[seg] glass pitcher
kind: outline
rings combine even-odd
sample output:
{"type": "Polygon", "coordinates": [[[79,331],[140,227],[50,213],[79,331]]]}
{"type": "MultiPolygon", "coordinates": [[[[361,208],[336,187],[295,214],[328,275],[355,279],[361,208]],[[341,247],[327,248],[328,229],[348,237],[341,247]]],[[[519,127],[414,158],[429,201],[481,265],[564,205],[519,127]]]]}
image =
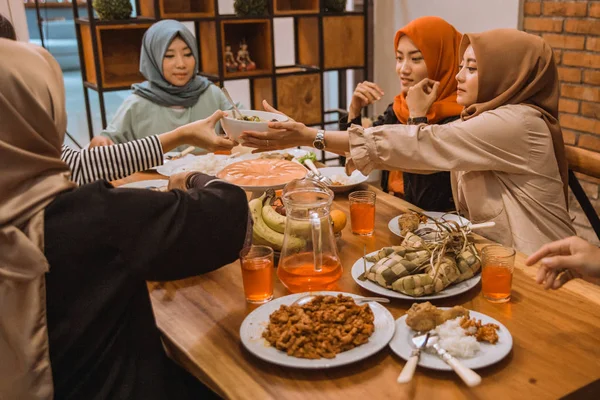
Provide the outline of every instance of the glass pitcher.
{"type": "Polygon", "coordinates": [[[322,184],[310,179],[305,178],[290,182],[283,190],[282,198],[286,211],[286,223],[283,244],[277,272],[279,279],[290,292],[295,293],[299,292],[328,290],[333,288],[342,275],[342,267],[337,253],[336,244],[330,221],[330,207],[334,196],[332,191],[322,184]]]}

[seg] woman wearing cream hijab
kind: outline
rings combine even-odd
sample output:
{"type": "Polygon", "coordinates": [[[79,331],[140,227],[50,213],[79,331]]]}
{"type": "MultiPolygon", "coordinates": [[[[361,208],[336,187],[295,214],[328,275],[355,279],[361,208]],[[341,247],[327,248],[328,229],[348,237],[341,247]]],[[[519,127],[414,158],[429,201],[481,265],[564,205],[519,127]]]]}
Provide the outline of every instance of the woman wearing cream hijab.
{"type": "Polygon", "coordinates": [[[65,96],[60,68],[46,50],[33,45],[0,39],[0,195],[0,376],[0,399],[49,399],[54,398],[117,399],[209,398],[213,395],[166,358],[154,320],[145,281],[179,279],[203,273],[234,261],[244,242],[248,213],[245,193],[235,186],[217,181],[200,174],[175,177],[169,185],[190,191],[175,190],[165,193],[131,189],[115,189],[108,183],[100,181],[78,188],[69,179],[69,167],[59,159],[66,125],[65,96]]]}
{"type": "MultiPolygon", "coordinates": [[[[562,136],[558,120],[558,78],[552,50],[540,37],[511,29],[499,29],[476,34],[464,34],[460,48],[461,69],[457,75],[458,87],[457,102],[465,107],[460,120],[444,125],[420,125],[416,126],[386,125],[367,129],[354,125],[346,132],[324,132],[324,149],[341,154],[350,152],[352,165],[366,175],[374,169],[395,169],[422,173],[447,170],[451,172],[453,196],[458,210],[473,222],[495,221],[495,228],[484,233],[488,238],[530,254],[546,243],[573,235],[574,231],[567,210],[567,166],[562,136]]],[[[268,149],[312,145],[318,131],[296,122],[268,124],[279,131],[267,133],[247,132],[242,138],[246,145],[268,149]]],[[[437,94],[433,92],[419,94],[434,101],[437,94]]]]}

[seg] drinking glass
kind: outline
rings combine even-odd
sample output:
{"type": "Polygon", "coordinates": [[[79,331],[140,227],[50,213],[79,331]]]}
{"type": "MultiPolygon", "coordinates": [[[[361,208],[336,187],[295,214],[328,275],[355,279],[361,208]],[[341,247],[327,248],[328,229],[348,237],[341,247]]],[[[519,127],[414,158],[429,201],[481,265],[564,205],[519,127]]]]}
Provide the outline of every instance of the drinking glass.
{"type": "Polygon", "coordinates": [[[500,245],[488,245],[482,249],[482,288],[483,296],[491,302],[498,303],[508,302],[511,297],[512,278],[514,269],[515,249],[505,247],[500,245]]]}
{"type": "Polygon", "coordinates": [[[352,233],[363,236],[370,236],[374,233],[375,221],[375,212],[376,192],[366,190],[364,191],[358,191],[354,192],[349,195],[349,205],[351,217],[351,223],[352,233]]]}
{"type": "Polygon", "coordinates": [[[243,283],[246,299],[249,303],[260,304],[270,301],[273,297],[273,292],[274,256],[273,249],[267,246],[263,246],[253,245],[253,246],[243,248],[240,253],[240,259],[243,283]]]}

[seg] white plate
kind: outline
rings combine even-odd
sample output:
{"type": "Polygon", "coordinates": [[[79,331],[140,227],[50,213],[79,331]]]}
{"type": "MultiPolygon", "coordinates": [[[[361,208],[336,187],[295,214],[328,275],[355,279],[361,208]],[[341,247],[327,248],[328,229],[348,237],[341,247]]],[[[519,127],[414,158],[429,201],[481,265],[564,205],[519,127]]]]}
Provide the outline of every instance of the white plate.
{"type": "Polygon", "coordinates": [[[288,148],[290,149],[277,150],[258,153],[249,153],[241,155],[236,158],[236,161],[255,159],[259,158],[262,154],[285,153],[292,155],[296,160],[308,154],[310,152],[308,151],[296,148],[288,148]]]}
{"type": "MultiPolygon", "coordinates": [[[[218,160],[224,163],[223,168],[229,160],[231,156],[227,155],[203,154],[205,155],[188,155],[182,158],[171,161],[160,166],[156,169],[159,174],[166,176],[170,176],[180,172],[186,172],[194,170],[193,168],[193,164],[201,160],[211,160],[215,161],[218,160]]],[[[232,162],[238,160],[235,158],[230,161],[232,162]]]]}
{"type": "MultiPolygon", "coordinates": [[[[436,294],[417,297],[410,296],[383,287],[369,280],[362,281],[357,278],[364,272],[363,260],[361,256],[353,265],[351,271],[352,277],[358,285],[372,292],[388,297],[418,301],[423,300],[431,300],[452,297],[466,292],[477,285],[481,279],[481,274],[478,274],[471,278],[457,284],[453,284],[436,294]]],[[[374,263],[367,261],[367,271],[374,263]]],[[[366,256],[371,256],[376,255],[377,251],[370,253],[366,256]]]]}
{"type": "MultiPolygon", "coordinates": [[[[458,215],[432,211],[426,211],[421,213],[437,220],[455,221],[462,227],[467,227],[471,222],[467,219],[458,215]]],[[[400,216],[396,216],[389,221],[388,226],[391,232],[392,232],[398,236],[402,237],[400,229],[398,224],[398,220],[400,216]]],[[[421,223],[418,229],[428,227],[426,228],[438,229],[434,222],[429,222],[427,223],[421,223]]]]}
{"type": "MultiPolygon", "coordinates": [[[[474,369],[482,368],[498,362],[508,355],[512,349],[513,341],[511,334],[505,326],[493,318],[481,313],[470,310],[470,317],[481,320],[482,324],[493,323],[499,326],[498,334],[499,338],[498,342],[493,345],[486,342],[480,342],[481,347],[478,353],[472,358],[459,358],[462,364],[469,368],[474,369]]],[[[416,332],[406,325],[407,314],[396,320],[396,328],[394,336],[390,343],[390,347],[394,353],[406,360],[410,357],[412,351],[415,347],[411,340],[416,332]]],[[[422,351],[418,365],[427,368],[437,370],[450,371],[453,369],[435,354],[430,354],[429,351],[422,351]]]]}
{"type": "MultiPolygon", "coordinates": [[[[289,356],[285,353],[269,345],[261,336],[268,323],[270,314],[278,309],[283,304],[290,305],[297,299],[309,293],[299,293],[290,295],[273,300],[256,309],[245,318],[240,328],[240,337],[244,346],[257,357],[275,364],[288,367],[308,369],[320,369],[340,366],[352,363],[368,357],[378,352],[388,344],[394,334],[395,324],[393,317],[387,309],[378,303],[369,303],[374,315],[374,331],[368,342],[353,349],[337,354],[333,359],[306,359],[289,356]]],[[[337,295],[341,294],[355,298],[360,296],[348,293],[324,291],[310,293],[315,294],[337,295]]]]}
{"type": "Polygon", "coordinates": [[[360,171],[356,170],[352,173],[350,177],[346,175],[344,167],[323,167],[325,168],[318,168],[322,175],[333,179],[334,180],[341,178],[347,180],[347,184],[343,185],[335,185],[327,186],[335,193],[342,193],[350,190],[362,183],[367,181],[368,177],[363,175],[360,171]]]}
{"type": "Polygon", "coordinates": [[[164,179],[158,179],[154,180],[147,180],[134,182],[125,184],[118,187],[119,188],[130,188],[147,189],[153,187],[159,188],[166,187],[168,184],[168,180],[164,179]]]}
{"type": "MultiPolygon", "coordinates": [[[[227,165],[234,162],[259,158],[262,153],[248,153],[239,156],[221,155],[210,154],[198,155],[188,155],[182,158],[167,162],[161,166],[156,167],[157,172],[165,176],[170,176],[176,173],[189,171],[193,170],[193,164],[203,158],[210,160],[218,160],[223,162],[222,168],[219,168],[218,171],[208,171],[213,172],[212,175],[216,175],[223,168],[227,165]]],[[[300,158],[308,154],[308,151],[295,148],[266,152],[264,153],[282,153],[286,152],[292,155],[296,158],[300,158]]]]}

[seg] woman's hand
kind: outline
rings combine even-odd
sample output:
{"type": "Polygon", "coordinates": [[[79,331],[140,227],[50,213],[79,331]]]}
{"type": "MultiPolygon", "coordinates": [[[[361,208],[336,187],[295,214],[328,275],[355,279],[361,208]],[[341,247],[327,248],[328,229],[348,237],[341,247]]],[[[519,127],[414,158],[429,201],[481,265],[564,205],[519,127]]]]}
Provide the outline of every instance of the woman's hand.
{"type": "Polygon", "coordinates": [[[299,146],[311,146],[317,134],[317,130],[312,128],[307,127],[301,123],[292,121],[286,122],[270,122],[269,126],[272,130],[268,132],[244,131],[240,137],[244,146],[252,147],[263,150],[276,150],[299,146]]]}
{"type": "Polygon", "coordinates": [[[198,147],[203,148],[211,152],[229,150],[238,144],[236,141],[217,135],[215,131],[215,124],[227,114],[222,111],[218,110],[209,117],[205,119],[190,123],[181,127],[176,131],[184,137],[183,142],[198,147]]]}
{"type": "MultiPolygon", "coordinates": [[[[270,122],[268,125],[271,131],[267,132],[246,131],[241,134],[240,139],[245,146],[256,148],[263,150],[273,150],[284,149],[297,146],[311,146],[317,132],[316,129],[306,127],[304,124],[295,121],[288,117],[289,120],[285,122],[270,122]]],[[[263,100],[263,108],[267,111],[287,116],[273,107],[263,100]]]]}
{"type": "Polygon", "coordinates": [[[178,189],[184,191],[188,189],[187,184],[187,179],[198,172],[192,171],[190,172],[183,172],[174,174],[169,177],[168,186],[168,190],[178,189]]]}
{"type": "Polygon", "coordinates": [[[597,247],[578,237],[574,236],[547,244],[526,259],[525,264],[530,266],[541,260],[541,265],[538,271],[536,281],[539,284],[544,284],[546,289],[557,289],[573,278],[581,278],[592,282],[597,283],[597,278],[600,278],[600,249],[597,247]]]}
{"type": "Polygon", "coordinates": [[[274,113],[282,115],[286,117],[290,121],[296,121],[287,115],[271,106],[266,100],[263,100],[262,103],[263,108],[265,111],[274,113]]]}
{"type": "Polygon", "coordinates": [[[406,100],[409,111],[409,118],[425,117],[427,114],[432,104],[434,103],[438,96],[439,82],[426,78],[421,81],[409,89],[406,96],[406,100]]]}
{"type": "Polygon", "coordinates": [[[360,115],[363,108],[380,100],[384,93],[382,89],[377,84],[367,81],[358,84],[353,94],[349,108],[348,120],[350,121],[360,115]]]}
{"type": "Polygon", "coordinates": [[[91,140],[89,144],[89,148],[98,147],[100,147],[114,145],[114,143],[110,138],[102,136],[96,136],[91,140]]]}

